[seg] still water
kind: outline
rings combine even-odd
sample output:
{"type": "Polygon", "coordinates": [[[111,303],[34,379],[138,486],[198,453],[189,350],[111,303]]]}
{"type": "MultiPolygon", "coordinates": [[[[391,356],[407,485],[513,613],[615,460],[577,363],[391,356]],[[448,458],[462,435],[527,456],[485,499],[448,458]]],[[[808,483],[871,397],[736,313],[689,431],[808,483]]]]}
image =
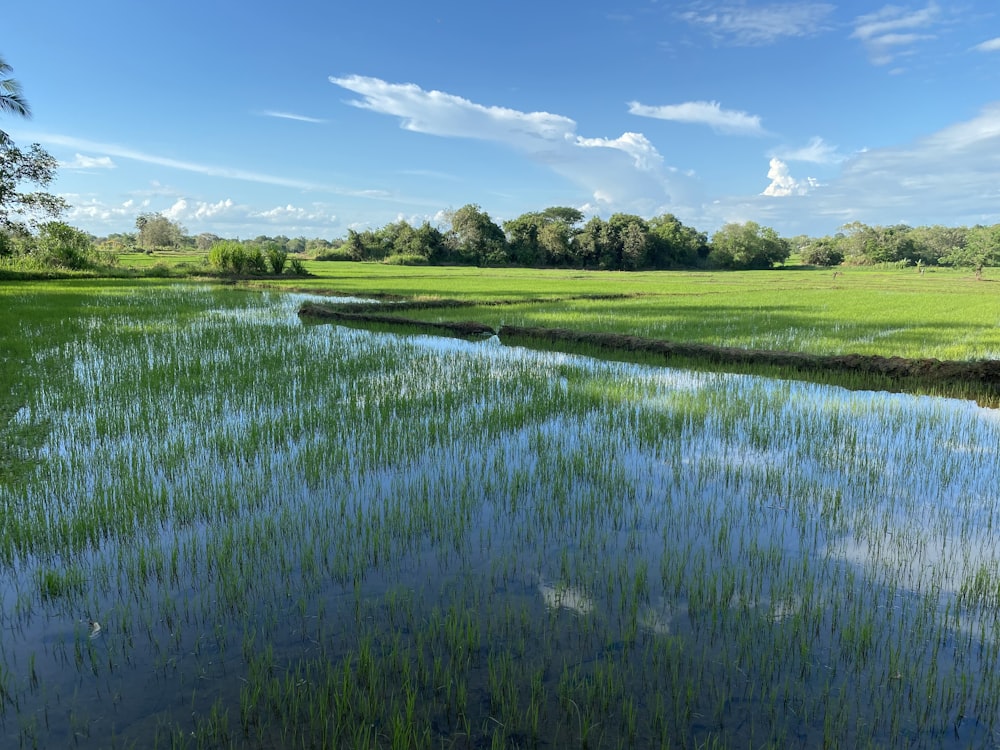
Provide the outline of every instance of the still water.
{"type": "Polygon", "coordinates": [[[29,466],[1,484],[0,744],[6,747],[507,747],[990,746],[997,739],[1000,561],[996,532],[1000,423],[996,412],[965,402],[616,363],[474,342],[300,324],[295,313],[303,297],[180,288],[102,297],[70,339],[25,324],[49,376],[13,418],[29,466]]]}

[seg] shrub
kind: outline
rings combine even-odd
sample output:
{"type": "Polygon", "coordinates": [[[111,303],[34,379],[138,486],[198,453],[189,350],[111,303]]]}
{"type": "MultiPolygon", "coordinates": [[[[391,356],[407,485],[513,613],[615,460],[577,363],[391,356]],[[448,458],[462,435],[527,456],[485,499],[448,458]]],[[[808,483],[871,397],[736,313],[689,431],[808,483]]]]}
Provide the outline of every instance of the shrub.
{"type": "Polygon", "coordinates": [[[91,255],[93,250],[91,239],[87,234],[62,222],[48,222],[41,227],[37,243],[37,248],[40,258],[46,265],[73,270],[79,270],[93,266],[91,255]]]}
{"type": "Polygon", "coordinates": [[[302,276],[307,276],[309,274],[301,260],[297,258],[292,258],[286,271],[289,275],[302,276]]]}
{"type": "Polygon", "coordinates": [[[321,252],[315,256],[315,260],[320,261],[352,261],[356,259],[349,250],[345,248],[335,248],[321,252]]]}
{"type": "Polygon", "coordinates": [[[272,243],[267,246],[266,251],[267,262],[273,274],[278,275],[282,274],[286,265],[288,258],[288,253],[278,245],[272,243]]]}
{"type": "Polygon", "coordinates": [[[383,262],[389,265],[415,266],[422,265],[429,265],[429,260],[425,256],[411,253],[399,253],[388,256],[383,262]]]}
{"type": "Polygon", "coordinates": [[[214,244],[209,251],[208,260],[210,266],[222,272],[238,275],[249,274],[266,274],[268,270],[268,263],[259,247],[247,247],[239,242],[231,240],[224,240],[214,244]]]}
{"type": "Polygon", "coordinates": [[[841,264],[844,260],[844,253],[837,248],[833,242],[825,239],[820,239],[810,244],[802,250],[801,260],[804,264],[822,266],[833,266],[841,264]]]}

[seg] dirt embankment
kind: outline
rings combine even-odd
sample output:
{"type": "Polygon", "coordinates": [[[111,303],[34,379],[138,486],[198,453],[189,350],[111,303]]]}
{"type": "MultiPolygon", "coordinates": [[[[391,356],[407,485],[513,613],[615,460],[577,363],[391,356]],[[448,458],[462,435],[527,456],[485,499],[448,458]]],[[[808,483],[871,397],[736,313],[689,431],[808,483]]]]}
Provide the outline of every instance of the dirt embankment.
{"type": "Polygon", "coordinates": [[[1000,394],[1000,360],[955,361],[930,358],[910,358],[855,354],[835,355],[816,355],[796,352],[744,349],[655,339],[617,334],[585,332],[558,328],[524,327],[505,325],[496,330],[487,325],[473,321],[446,323],[435,323],[407,318],[397,314],[366,312],[352,312],[322,305],[306,304],[299,311],[300,316],[338,320],[348,322],[385,324],[467,337],[498,336],[502,340],[516,338],[596,347],[609,351],[642,352],[661,355],[665,358],[682,358],[720,364],[754,365],[787,368],[804,372],[819,371],[878,375],[894,381],[918,381],[923,383],[948,385],[967,384],[1000,394]]]}

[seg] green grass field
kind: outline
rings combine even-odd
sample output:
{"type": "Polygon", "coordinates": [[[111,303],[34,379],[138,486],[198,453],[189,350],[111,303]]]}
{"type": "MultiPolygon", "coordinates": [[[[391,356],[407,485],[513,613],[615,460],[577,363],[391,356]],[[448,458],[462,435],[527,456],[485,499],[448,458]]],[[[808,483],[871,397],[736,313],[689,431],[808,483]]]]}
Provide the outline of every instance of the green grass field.
{"type": "MultiPolygon", "coordinates": [[[[589,332],[625,334],[680,342],[818,354],[858,354],[963,360],[1000,359],[1000,270],[990,268],[980,280],[969,269],[884,269],[874,268],[812,269],[793,266],[769,271],[731,272],[645,272],[635,273],[517,268],[405,267],[366,263],[305,261],[310,276],[242,281],[254,287],[377,298],[450,299],[481,304],[476,306],[407,311],[407,317],[433,322],[476,321],[497,328],[501,325],[565,328],[589,332]]],[[[154,266],[199,265],[205,254],[172,252],[121,256],[121,267],[144,270],[154,266]]]]}
{"type": "Polygon", "coordinates": [[[341,293],[359,296],[397,295],[415,298],[445,298],[484,303],[480,306],[406,311],[407,317],[435,322],[473,320],[495,327],[503,325],[565,328],[743,348],[795,351],[817,354],[862,354],[949,359],[1000,359],[1000,281],[975,279],[969,271],[937,269],[920,274],[913,270],[849,269],[835,273],[828,270],[781,270],[749,272],[667,272],[625,273],[519,269],[403,268],[351,263],[311,264],[313,278],[276,283],[304,291],[341,293]]]}

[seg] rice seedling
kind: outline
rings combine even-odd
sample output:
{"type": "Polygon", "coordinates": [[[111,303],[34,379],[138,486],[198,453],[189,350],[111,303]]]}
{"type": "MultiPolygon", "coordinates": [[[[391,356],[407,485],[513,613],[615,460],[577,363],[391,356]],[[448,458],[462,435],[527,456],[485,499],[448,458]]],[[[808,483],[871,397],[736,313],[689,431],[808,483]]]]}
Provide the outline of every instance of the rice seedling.
{"type": "Polygon", "coordinates": [[[870,393],[750,377],[658,368],[453,340],[300,324],[294,314],[302,298],[166,284],[138,291],[116,283],[76,282],[20,293],[23,379],[12,429],[23,436],[24,465],[0,479],[0,501],[11,510],[0,529],[2,619],[0,701],[17,742],[105,747],[113,732],[123,745],[386,747],[572,744],[599,747],[893,744],[983,745],[997,728],[998,685],[996,500],[1000,419],[971,402],[870,393]]]}

